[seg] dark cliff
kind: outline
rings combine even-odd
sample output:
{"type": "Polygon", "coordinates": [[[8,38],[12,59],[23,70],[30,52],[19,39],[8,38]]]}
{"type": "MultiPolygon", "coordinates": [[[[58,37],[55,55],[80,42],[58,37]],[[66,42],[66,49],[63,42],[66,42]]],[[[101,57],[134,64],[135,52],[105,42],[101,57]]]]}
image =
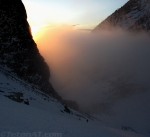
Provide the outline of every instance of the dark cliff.
{"type": "Polygon", "coordinates": [[[39,53],[37,46],[33,39],[31,34],[30,27],[27,21],[27,16],[25,8],[21,0],[0,0],[0,65],[8,69],[14,74],[25,81],[38,88],[44,92],[50,95],[55,97],[59,97],[52,87],[50,83],[49,84],[49,79],[50,75],[48,66],[47,65],[44,60],[39,53]]]}

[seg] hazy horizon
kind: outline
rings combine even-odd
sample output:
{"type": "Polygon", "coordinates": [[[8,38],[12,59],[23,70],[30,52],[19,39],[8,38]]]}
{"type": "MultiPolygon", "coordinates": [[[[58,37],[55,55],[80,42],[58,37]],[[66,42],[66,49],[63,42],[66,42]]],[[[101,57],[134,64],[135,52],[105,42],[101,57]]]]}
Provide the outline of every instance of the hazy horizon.
{"type": "Polygon", "coordinates": [[[66,25],[67,26],[75,26],[76,28],[83,29],[92,29],[116,10],[125,4],[128,0],[117,0],[114,2],[107,0],[87,0],[85,1],[73,0],[31,0],[22,0],[26,8],[28,16],[28,20],[32,30],[34,36],[37,33],[42,29],[47,27],[52,28],[53,28],[66,25]]]}

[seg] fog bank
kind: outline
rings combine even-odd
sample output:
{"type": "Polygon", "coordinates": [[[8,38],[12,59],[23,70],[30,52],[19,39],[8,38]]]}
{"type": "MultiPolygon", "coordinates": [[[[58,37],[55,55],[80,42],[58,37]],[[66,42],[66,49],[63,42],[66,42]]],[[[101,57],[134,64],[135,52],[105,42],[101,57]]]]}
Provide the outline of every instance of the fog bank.
{"type": "Polygon", "coordinates": [[[86,32],[82,31],[75,31],[70,28],[61,28],[54,30],[47,30],[38,38],[37,43],[39,47],[41,54],[43,55],[50,67],[51,73],[51,81],[54,87],[59,94],[65,99],[74,100],[79,104],[81,109],[87,112],[107,112],[108,108],[114,103],[119,100],[138,93],[148,91],[149,87],[150,75],[150,40],[148,35],[144,34],[137,35],[119,31],[107,32],[103,32],[96,34],[86,32]]]}

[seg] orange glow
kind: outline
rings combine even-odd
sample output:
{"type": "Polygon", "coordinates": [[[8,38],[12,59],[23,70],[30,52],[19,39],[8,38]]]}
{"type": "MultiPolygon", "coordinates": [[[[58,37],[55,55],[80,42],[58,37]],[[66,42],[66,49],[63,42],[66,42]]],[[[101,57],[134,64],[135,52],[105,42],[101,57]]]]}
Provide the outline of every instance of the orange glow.
{"type": "Polygon", "coordinates": [[[46,29],[46,26],[38,25],[40,26],[34,25],[31,24],[31,29],[32,35],[35,41],[39,41],[37,40],[42,38],[44,33],[46,29]]]}
{"type": "Polygon", "coordinates": [[[63,45],[67,45],[66,38],[66,34],[67,36],[69,32],[73,31],[74,28],[73,27],[63,26],[65,27],[49,28],[48,27],[40,29],[40,31],[34,35],[34,38],[38,46],[40,53],[46,58],[44,59],[50,58],[47,56],[49,56],[48,54],[52,55],[51,56],[51,58],[55,58],[57,61],[57,58],[60,58],[58,57],[63,55],[61,55],[64,47],[63,45]],[[48,50],[49,52],[46,51],[48,50]]]}

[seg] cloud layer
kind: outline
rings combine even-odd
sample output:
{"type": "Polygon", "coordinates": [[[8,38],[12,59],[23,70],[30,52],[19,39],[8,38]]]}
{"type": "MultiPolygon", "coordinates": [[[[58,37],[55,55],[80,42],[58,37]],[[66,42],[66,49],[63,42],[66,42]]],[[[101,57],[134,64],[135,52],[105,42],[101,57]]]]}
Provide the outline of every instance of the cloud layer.
{"type": "Polygon", "coordinates": [[[85,32],[77,31],[73,31],[69,28],[59,29],[57,30],[44,32],[37,42],[40,50],[42,54],[45,58],[49,65],[51,70],[51,81],[54,87],[59,93],[62,97],[67,99],[74,100],[79,104],[81,109],[87,112],[105,112],[114,103],[122,98],[125,98],[134,94],[138,94],[139,92],[143,92],[149,90],[150,72],[150,43],[149,36],[144,34],[136,35],[118,31],[114,32],[103,32],[98,34],[94,34],[85,32]]]}

